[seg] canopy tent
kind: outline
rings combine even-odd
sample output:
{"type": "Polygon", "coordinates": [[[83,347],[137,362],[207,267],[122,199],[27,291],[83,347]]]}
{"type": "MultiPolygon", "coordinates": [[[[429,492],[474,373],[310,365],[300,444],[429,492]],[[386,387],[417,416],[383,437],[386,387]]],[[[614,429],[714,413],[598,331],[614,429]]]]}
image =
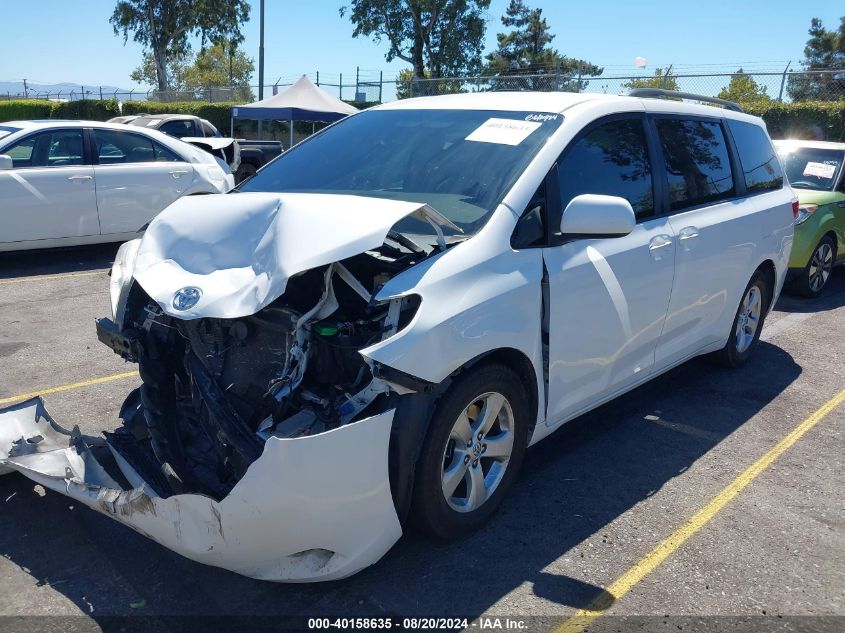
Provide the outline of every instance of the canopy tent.
{"type": "Polygon", "coordinates": [[[332,122],[357,112],[358,109],[329,94],[313,83],[307,76],[303,76],[288,88],[277,94],[256,102],[232,107],[231,112],[232,127],[235,118],[259,120],[290,120],[290,140],[293,145],[293,121],[315,121],[332,122]]]}

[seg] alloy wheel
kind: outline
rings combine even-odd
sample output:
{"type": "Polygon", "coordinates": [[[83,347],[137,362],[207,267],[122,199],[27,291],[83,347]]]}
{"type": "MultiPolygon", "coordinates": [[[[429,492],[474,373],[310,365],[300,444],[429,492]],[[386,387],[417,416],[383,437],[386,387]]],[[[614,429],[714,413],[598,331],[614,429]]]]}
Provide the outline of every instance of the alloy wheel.
{"type": "Polygon", "coordinates": [[[736,338],[736,350],[741,354],[748,350],[753,343],[759,324],[760,318],[762,311],[762,293],[760,287],[756,285],[752,285],[747,291],[743,299],[737,318],[735,334],[736,338]]]}
{"type": "Polygon", "coordinates": [[[443,494],[449,506],[459,512],[470,512],[477,509],[488,500],[502,480],[510,460],[514,445],[514,415],[510,404],[505,396],[497,392],[488,392],[479,396],[466,406],[454,423],[443,453],[441,482],[443,494]]]}
{"type": "Polygon", "coordinates": [[[833,264],[833,250],[829,243],[824,241],[816,248],[811,259],[808,272],[809,286],[813,293],[819,292],[826,283],[831,273],[833,264]]]}

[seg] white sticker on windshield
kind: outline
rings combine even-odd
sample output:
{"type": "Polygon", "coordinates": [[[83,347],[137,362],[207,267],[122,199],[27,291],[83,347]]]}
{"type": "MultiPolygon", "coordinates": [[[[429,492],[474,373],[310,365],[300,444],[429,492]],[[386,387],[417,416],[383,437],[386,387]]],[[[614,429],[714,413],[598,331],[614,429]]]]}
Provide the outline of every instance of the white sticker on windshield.
{"type": "Polygon", "coordinates": [[[147,122],[146,126],[151,127],[161,122],[161,119],[152,119],[147,122]]]}
{"type": "Polygon", "coordinates": [[[517,146],[542,124],[538,122],[513,120],[513,119],[490,118],[466,137],[464,140],[471,141],[517,146]]]}
{"type": "Polygon", "coordinates": [[[832,178],[836,170],[836,165],[834,165],[816,162],[808,162],[803,171],[803,176],[813,176],[827,179],[832,178]]]}

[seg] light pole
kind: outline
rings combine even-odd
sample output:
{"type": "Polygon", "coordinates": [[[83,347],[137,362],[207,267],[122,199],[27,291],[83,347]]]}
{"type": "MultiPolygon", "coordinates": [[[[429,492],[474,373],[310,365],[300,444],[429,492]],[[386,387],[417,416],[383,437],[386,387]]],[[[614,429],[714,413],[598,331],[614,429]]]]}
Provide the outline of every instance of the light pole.
{"type": "MultiPolygon", "coordinates": [[[[263,99],[264,69],[264,0],[260,0],[260,28],[259,55],[259,78],[258,97],[259,101],[263,99]]],[[[260,140],[262,137],[262,121],[258,120],[258,134],[260,140]]]]}

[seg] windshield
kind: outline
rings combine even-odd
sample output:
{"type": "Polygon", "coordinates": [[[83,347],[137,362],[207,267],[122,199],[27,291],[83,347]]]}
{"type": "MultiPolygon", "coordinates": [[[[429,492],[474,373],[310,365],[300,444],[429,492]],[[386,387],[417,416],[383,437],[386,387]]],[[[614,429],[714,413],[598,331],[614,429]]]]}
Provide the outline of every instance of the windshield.
{"type": "MultiPolygon", "coordinates": [[[[548,138],[559,126],[563,118],[560,114],[503,111],[430,110],[374,110],[352,116],[329,128],[283,154],[237,188],[245,192],[299,192],[362,195],[428,204],[461,228],[464,234],[474,233],[481,227],[548,138]]],[[[424,221],[407,218],[395,227],[403,233],[432,234],[433,228],[424,221]]]]}
{"type": "Polygon", "coordinates": [[[832,190],[837,180],[843,160],[843,151],[833,149],[781,146],[777,149],[790,183],[793,187],[820,190],[832,190]]]}

